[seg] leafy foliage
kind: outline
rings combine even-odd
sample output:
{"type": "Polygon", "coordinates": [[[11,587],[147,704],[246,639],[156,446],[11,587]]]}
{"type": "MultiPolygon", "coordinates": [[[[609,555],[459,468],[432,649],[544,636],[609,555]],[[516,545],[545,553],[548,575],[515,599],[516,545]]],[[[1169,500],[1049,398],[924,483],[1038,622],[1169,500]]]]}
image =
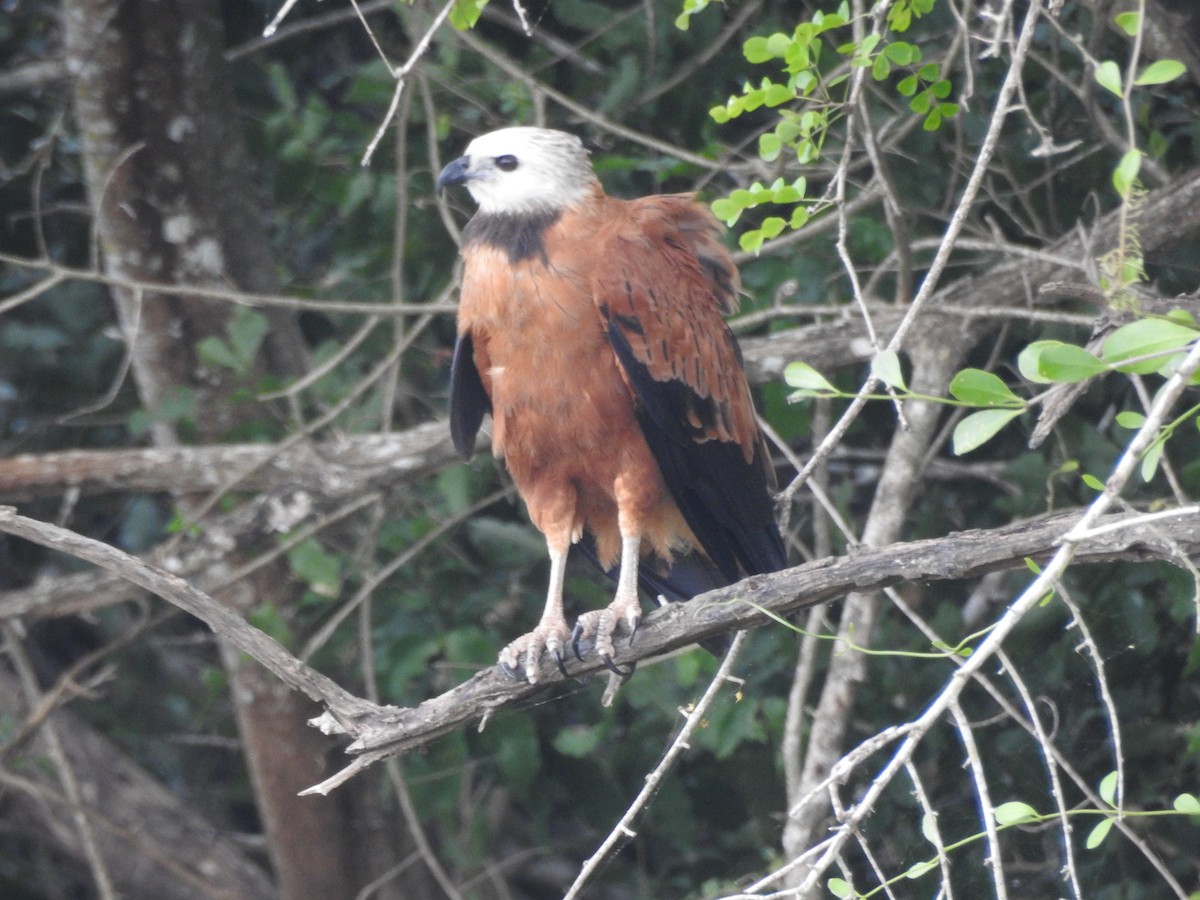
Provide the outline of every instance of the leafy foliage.
{"type": "MultiPolygon", "coordinates": [[[[278,44],[245,52],[234,64],[254,165],[271,209],[273,245],[286,292],[302,299],[442,305],[456,252],[432,194],[432,174],[474,134],[509,123],[543,121],[583,133],[609,192],[621,195],[702,188],[745,252],[745,336],[778,336],[799,324],[845,321],[851,297],[872,312],[907,300],[925,275],[1005,70],[978,17],[966,52],[948,0],[872,4],[767,2],[745,25],[726,31],[738,8],[692,0],[631,7],[581,0],[529,7],[532,40],[510,22],[508,9],[462,0],[450,18],[496,54],[487,58],[447,32],[435,38],[371,167],[358,165],[391,100],[395,83],[357,21],[296,31],[278,44]],[[865,185],[885,184],[901,208],[844,205],[865,185]],[[599,118],[563,110],[559,93],[599,118]],[[820,230],[838,207],[837,235],[820,230]],[[691,151],[682,163],[662,143],[691,151]]],[[[311,534],[265,534],[264,551],[283,553],[297,609],[258,608],[253,620],[347,685],[375,684],[383,701],[412,706],[494,660],[497,647],[532,621],[547,578],[542,542],[514,501],[476,506],[505,486],[499,467],[485,455],[416,483],[400,482],[372,505],[311,534]],[[345,610],[349,617],[314,647],[310,643],[345,610]]],[[[1119,884],[1131,896],[1154,896],[1159,875],[1114,832],[1115,810],[1167,813],[1137,821],[1173,848],[1172,870],[1195,871],[1195,773],[1200,747],[1194,581],[1186,571],[1155,563],[1073,572],[1005,644],[1039,710],[1054,709],[1054,744],[1108,804],[1087,806],[1077,868],[1091,897],[1119,884]],[[1082,605],[1124,726],[1125,789],[1116,796],[1110,726],[1094,701],[1095,663],[1082,656],[1065,595],[1082,605]]],[[[1137,213],[1156,177],[1197,165],[1195,76],[1170,59],[1129,59],[1146,10],[1095,23],[1085,4],[1069,4],[1036,38],[1040,61],[1025,72],[1022,118],[1007,130],[949,277],[986,279],[987,267],[1094,223],[1097,209],[1127,209],[1129,222],[1112,255],[1085,261],[1115,306],[1130,306],[1134,287],[1153,284],[1166,295],[1195,289],[1193,233],[1176,255],[1141,248],[1137,213]],[[1110,141],[1094,120],[1120,123],[1127,111],[1136,133],[1110,141]]],[[[930,447],[930,471],[908,516],[912,536],[934,536],[1087,502],[1145,414],[1145,405],[1200,334],[1185,302],[1178,313],[1138,317],[1089,350],[1081,324],[996,326],[937,400],[960,418],[949,432],[957,461],[930,447]],[[1030,451],[1021,439],[1045,388],[1084,381],[1091,386],[1044,447],[1030,451]]],[[[716,666],[695,649],[639,671],[611,711],[598,708],[599,685],[575,685],[536,707],[497,714],[483,731],[457,732],[403,761],[406,780],[438,856],[461,884],[535,857],[576,867],[617,818],[716,666]]],[[[711,896],[779,863],[788,695],[804,634],[779,626],[753,636],[740,690],[720,699],[638,829],[636,844],[611,862],[598,889],[614,896],[711,896]]],[[[269,330],[262,311],[238,305],[226,330],[197,347],[203,364],[241,378],[242,398],[260,413],[256,440],[407,429],[444,409],[452,318],[415,312],[377,320],[329,309],[299,312],[315,378],[291,386],[254,371],[269,330]]],[[[5,454],[91,447],[138,448],[156,422],[173,422],[185,443],[196,439],[196,396],[179,390],[148,407],[122,373],[124,349],[104,287],[77,279],[0,314],[0,440],[5,454]]],[[[112,651],[120,676],[103,703],[75,706],[232,832],[256,829],[248,779],[226,752],[219,767],[179,735],[237,747],[228,686],[203,630],[176,619],[129,647],[130,613],[116,606],[86,624],[112,651]]],[[[4,251],[88,266],[91,246],[77,136],[63,125],[67,94],[53,87],[16,98],[0,111],[0,226],[4,251]]],[[[981,821],[963,805],[962,747],[950,737],[933,735],[919,761],[936,818],[898,789],[863,830],[878,859],[853,856],[826,887],[836,896],[865,896],[876,863],[904,890],[926,891],[938,876],[930,846],[952,847],[956,897],[987,894],[981,821]]],[[[916,713],[986,632],[986,621],[968,621],[970,585],[910,583],[903,595],[941,637],[933,641],[894,609],[882,618],[853,720],[864,735],[916,713]]],[[[1040,896],[1062,893],[1054,842],[1017,826],[1046,820],[1053,808],[1036,743],[980,690],[963,698],[968,719],[989,723],[981,752],[1007,847],[1029,862],[1027,888],[1040,896]]],[[[886,388],[848,430],[829,468],[828,495],[857,530],[869,514],[881,459],[896,428],[893,400],[921,399],[919,358],[875,347],[859,357],[886,388]]],[[[165,493],[38,499],[26,511],[131,547],[205,532],[165,493]]],[[[771,425],[803,455],[823,404],[852,398],[866,375],[847,355],[818,369],[795,360],[761,392],[771,425]]],[[[1194,387],[1145,455],[1134,502],[1170,503],[1166,473],[1185,498],[1200,493],[1200,436],[1194,387]]],[[[53,50],[54,17],[38,12],[0,20],[5,58],[34,59],[53,50]]],[[[406,58],[427,23],[407,5],[369,19],[391,65],[406,58]]],[[[20,586],[64,563],[6,546],[2,586],[20,586]]],[[[571,570],[568,593],[582,610],[603,603],[610,588],[582,566],[571,570]]],[[[263,6],[226,9],[231,40],[240,47],[262,28],[263,6]]],[[[795,542],[815,546],[820,513],[802,500],[791,522],[795,542]]],[[[10,265],[0,275],[3,298],[17,295],[42,276],[10,265]]],[[[815,678],[857,645],[827,640],[812,658],[815,678]]],[[[374,810],[396,835],[408,827],[382,799],[374,810]]],[[[866,768],[847,776],[846,798],[870,786],[866,768]]],[[[461,225],[468,208],[452,197],[448,217],[461,225]]],[[[382,776],[366,792],[388,795],[382,776]]]]}
{"type": "MultiPolygon", "coordinates": [[[[816,162],[822,155],[827,135],[844,113],[855,85],[850,73],[855,69],[869,69],[874,80],[884,82],[898,70],[911,72],[894,86],[913,112],[924,116],[922,128],[934,132],[959,110],[957,104],[947,100],[953,88],[937,62],[922,62],[921,46],[887,37],[908,31],[914,19],[933,10],[933,0],[901,0],[888,8],[886,30],[873,31],[859,40],[836,45],[832,51],[849,61],[849,67],[828,61],[833,34],[854,25],[848,1],[841,3],[835,13],[815,12],[810,20],[797,25],[790,35],[782,32],[749,38],[743,45],[743,54],[750,64],[780,63],[787,80],[778,82],[764,76],[757,85],[746,82],[740,95],[731,96],[725,105],[710,109],[711,118],[721,125],[762,108],[777,109],[779,123],[759,136],[759,157],[768,162],[779,160],[787,148],[801,166],[816,162]]],[[[780,178],[767,188],[758,182],[713,203],[713,212],[732,227],[745,210],[767,203],[794,207],[788,216],[770,216],[738,238],[741,249],[756,252],[786,229],[798,229],[829,205],[827,200],[806,197],[806,180],[802,176],[787,184],[780,178]]]]}

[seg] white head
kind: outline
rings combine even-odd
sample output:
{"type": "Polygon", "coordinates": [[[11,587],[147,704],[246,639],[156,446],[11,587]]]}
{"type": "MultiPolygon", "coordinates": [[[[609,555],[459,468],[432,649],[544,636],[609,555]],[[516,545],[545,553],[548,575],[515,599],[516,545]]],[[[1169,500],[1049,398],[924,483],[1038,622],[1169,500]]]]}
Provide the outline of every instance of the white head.
{"type": "Polygon", "coordinates": [[[510,127],[485,134],[473,140],[462,157],[448,164],[437,178],[437,188],[440,192],[446,185],[464,183],[483,213],[532,214],[556,211],[579,201],[589,192],[596,181],[586,150],[577,136],[560,131],[530,127],[510,127]]]}

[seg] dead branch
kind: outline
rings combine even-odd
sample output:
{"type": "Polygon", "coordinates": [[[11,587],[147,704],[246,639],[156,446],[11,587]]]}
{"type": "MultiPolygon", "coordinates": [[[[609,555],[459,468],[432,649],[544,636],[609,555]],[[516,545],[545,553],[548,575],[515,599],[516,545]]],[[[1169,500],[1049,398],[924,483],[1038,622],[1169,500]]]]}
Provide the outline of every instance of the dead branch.
{"type": "MultiPolygon", "coordinates": [[[[971,579],[996,570],[1022,567],[1027,558],[1046,559],[1080,516],[1078,512],[1062,513],[996,529],[970,531],[822,560],[770,575],[757,576],[682,604],[672,604],[649,615],[639,629],[635,644],[619,649],[615,661],[626,665],[730,631],[757,627],[854,591],[875,590],[901,582],[971,579]]],[[[329,711],[316,722],[325,730],[354,738],[347,752],[364,755],[351,768],[357,772],[370,763],[416,747],[498,710],[542,694],[565,679],[550,662],[544,663],[537,686],[511,680],[495,666],[482,670],[462,684],[413,708],[381,707],[354,696],[292,656],[284,648],[221,605],[173,575],[101,543],[0,507],[0,530],[100,565],[202,619],[218,634],[263,664],[288,685],[324,703],[329,711]]],[[[1134,512],[1106,517],[1080,540],[1076,562],[1179,560],[1200,555],[1200,510],[1193,507],[1170,514],[1143,516],[1134,512]]],[[[587,656],[584,662],[569,660],[566,666],[571,679],[600,673],[603,665],[587,656]]]]}
{"type": "Polygon", "coordinates": [[[68,530],[19,515],[10,507],[0,507],[0,530],[89,562],[110,571],[171,603],[205,622],[212,630],[239,650],[254,658],[292,688],[301,691],[334,711],[354,714],[371,705],[351,695],[333,681],[300,662],[276,641],[238,616],[227,606],[197,590],[177,575],[150,565],[111,546],[68,530]]]}
{"type": "Polygon", "coordinates": [[[69,487],[86,494],[109,492],[139,492],[204,493],[224,488],[232,470],[249,473],[237,484],[237,491],[265,492],[292,489],[302,490],[326,500],[336,500],[419,480],[457,459],[444,422],[430,422],[399,433],[344,436],[321,443],[303,443],[283,449],[271,444],[214,445],[182,447],[159,447],[96,451],[69,451],[36,455],[20,455],[0,460],[0,498],[11,503],[58,495],[69,487]]]}

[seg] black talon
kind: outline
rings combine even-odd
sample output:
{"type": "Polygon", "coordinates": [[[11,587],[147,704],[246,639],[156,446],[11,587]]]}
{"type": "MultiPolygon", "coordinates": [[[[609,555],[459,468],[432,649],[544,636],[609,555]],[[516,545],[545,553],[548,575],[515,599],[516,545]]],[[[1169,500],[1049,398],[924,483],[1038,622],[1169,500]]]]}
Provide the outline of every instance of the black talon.
{"type": "Polygon", "coordinates": [[[629,645],[632,647],[640,626],[640,619],[634,623],[630,631],[629,638],[629,645]]]}
{"type": "Polygon", "coordinates": [[[580,640],[583,634],[583,629],[577,622],[573,629],[571,637],[571,643],[572,649],[578,661],[583,662],[583,657],[580,650],[580,640]]]}
{"type": "Polygon", "coordinates": [[[498,665],[507,677],[518,680],[522,677],[518,671],[510,666],[504,660],[498,661],[498,665]]]}
{"type": "Polygon", "coordinates": [[[564,678],[569,677],[565,665],[565,661],[563,656],[559,650],[554,649],[553,654],[558,670],[564,678]]]}
{"type": "Polygon", "coordinates": [[[606,668],[619,677],[626,679],[632,675],[635,667],[631,665],[628,669],[623,670],[614,662],[610,656],[602,654],[601,658],[606,668]]]}

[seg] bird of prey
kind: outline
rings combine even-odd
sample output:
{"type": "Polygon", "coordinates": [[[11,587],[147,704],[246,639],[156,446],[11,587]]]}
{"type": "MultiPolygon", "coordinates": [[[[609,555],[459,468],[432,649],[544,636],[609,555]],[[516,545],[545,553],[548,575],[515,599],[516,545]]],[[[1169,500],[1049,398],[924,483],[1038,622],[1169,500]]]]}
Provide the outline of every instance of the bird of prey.
{"type": "Polygon", "coordinates": [[[538,626],[503,649],[499,663],[509,674],[535,682],[544,653],[563,667],[565,650],[591,644],[613,672],[614,639],[624,628],[631,638],[640,618],[639,583],[672,601],[785,565],[785,548],[773,518],[772,472],[734,337],[721,315],[736,308],[739,277],[713,216],[689,195],[657,195],[626,201],[605,195],[579,138],[561,131],[514,126],[479,136],[437,177],[437,190],[463,183],[479,208],[462,232],[463,275],[450,389],[450,428],[457,451],[469,460],[485,414],[493,416],[492,452],[503,459],[535,525],[546,538],[551,564],[547,601],[538,626]],[[577,542],[616,580],[615,598],[607,608],[585,613],[569,631],[562,604],[568,549],[577,542]]]}

